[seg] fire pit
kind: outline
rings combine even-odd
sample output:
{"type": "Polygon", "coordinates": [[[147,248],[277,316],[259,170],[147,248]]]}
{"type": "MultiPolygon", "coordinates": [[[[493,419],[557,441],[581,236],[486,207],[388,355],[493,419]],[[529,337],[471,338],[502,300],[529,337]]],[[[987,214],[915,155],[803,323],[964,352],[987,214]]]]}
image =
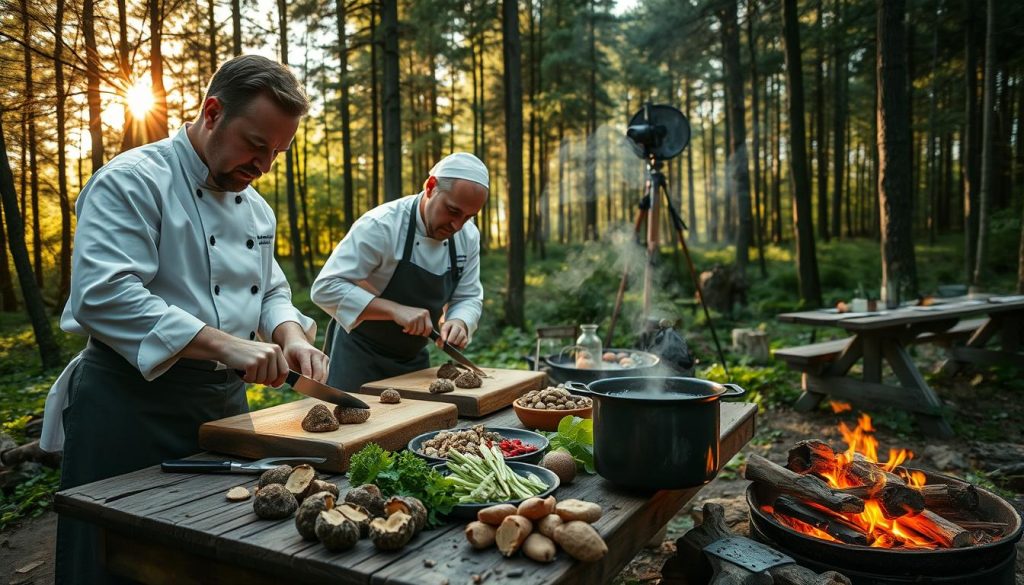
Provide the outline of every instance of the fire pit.
{"type": "Polygon", "coordinates": [[[913,453],[893,449],[887,462],[879,463],[869,418],[864,414],[856,430],[840,426],[849,448],[839,453],[821,441],[801,441],[791,451],[785,468],[753,454],[748,460],[745,476],[754,482],[746,490],[752,535],[813,570],[837,570],[851,578],[854,585],[957,584],[1014,585],[1015,546],[1022,534],[1022,519],[1013,507],[995,494],[949,476],[906,468],[901,465],[913,453]]]}

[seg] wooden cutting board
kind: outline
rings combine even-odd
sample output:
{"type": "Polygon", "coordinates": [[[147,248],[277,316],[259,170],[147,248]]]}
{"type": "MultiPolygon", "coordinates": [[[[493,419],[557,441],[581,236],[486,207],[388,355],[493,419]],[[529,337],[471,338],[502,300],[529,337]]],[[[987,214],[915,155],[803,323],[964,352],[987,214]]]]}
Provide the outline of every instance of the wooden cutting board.
{"type": "Polygon", "coordinates": [[[324,471],[343,472],[347,470],[351,456],[369,442],[374,442],[389,450],[403,449],[413,437],[429,431],[455,427],[457,420],[457,410],[452,404],[404,399],[399,404],[385,404],[375,401],[367,401],[372,413],[366,422],[358,424],[343,424],[337,431],[322,433],[310,433],[301,429],[301,421],[309,410],[320,401],[310,398],[206,423],[199,428],[199,446],[204,449],[230,455],[256,459],[275,456],[307,456],[324,457],[328,461],[315,467],[324,471]]]}
{"type": "Polygon", "coordinates": [[[426,369],[366,384],[359,391],[360,393],[378,395],[386,388],[394,388],[405,398],[454,404],[458,407],[459,416],[472,417],[481,417],[511,405],[514,400],[529,391],[541,388],[546,382],[546,373],[533,371],[487,368],[481,368],[492,377],[483,379],[481,388],[465,389],[456,387],[454,392],[439,394],[429,393],[429,386],[436,379],[437,367],[426,369]]]}

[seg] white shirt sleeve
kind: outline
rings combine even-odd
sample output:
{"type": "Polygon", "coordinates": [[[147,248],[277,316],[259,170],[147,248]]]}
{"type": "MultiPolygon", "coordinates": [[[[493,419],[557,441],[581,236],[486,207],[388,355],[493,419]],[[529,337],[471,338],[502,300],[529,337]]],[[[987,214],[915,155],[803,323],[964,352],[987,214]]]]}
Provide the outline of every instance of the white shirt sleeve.
{"type": "Polygon", "coordinates": [[[349,232],[336,247],[312,285],[310,294],[312,301],[334,318],[348,333],[361,323],[359,317],[376,295],[360,286],[380,265],[385,255],[393,254],[388,228],[375,218],[364,216],[355,222],[349,232]]]}
{"type": "Polygon", "coordinates": [[[153,380],[173,365],[171,358],[180,352],[206,324],[199,318],[151,293],[145,286],[155,277],[159,266],[160,208],[152,187],[132,169],[116,167],[102,170],[93,177],[79,209],[69,306],[75,320],[89,334],[110,346],[138,369],[146,380],[153,380]]]}
{"type": "Polygon", "coordinates": [[[483,290],[480,280],[480,262],[479,245],[471,246],[467,252],[467,256],[462,275],[445,312],[445,320],[459,319],[465,322],[470,334],[476,331],[482,313],[483,297],[483,290]]]}
{"type": "Polygon", "coordinates": [[[274,331],[280,324],[289,321],[298,323],[310,343],[314,342],[317,328],[314,320],[304,315],[292,304],[291,289],[276,259],[273,259],[268,284],[263,288],[267,291],[263,294],[259,326],[260,337],[265,341],[270,342],[274,331]]]}

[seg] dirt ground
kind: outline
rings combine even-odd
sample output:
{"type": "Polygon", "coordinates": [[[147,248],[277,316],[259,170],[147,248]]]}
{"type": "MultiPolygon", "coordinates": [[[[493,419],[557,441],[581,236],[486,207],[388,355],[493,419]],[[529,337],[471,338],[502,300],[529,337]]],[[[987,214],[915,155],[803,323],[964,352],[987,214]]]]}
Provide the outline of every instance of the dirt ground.
{"type": "MultiPolygon", "coordinates": [[[[737,477],[737,466],[729,466],[669,523],[664,539],[643,550],[622,572],[615,581],[616,585],[655,584],[661,581],[661,566],[675,553],[675,541],[693,526],[704,503],[710,500],[722,504],[726,509],[726,518],[737,534],[747,534],[747,511],[743,496],[747,482],[737,477]]],[[[0,584],[48,584],[53,582],[53,550],[56,527],[56,514],[49,512],[38,518],[26,521],[13,530],[0,535],[0,584]]],[[[839,419],[854,423],[856,412],[835,415],[827,412],[797,413],[788,408],[767,410],[758,416],[758,435],[744,449],[744,453],[756,453],[778,462],[785,462],[787,449],[794,443],[805,438],[820,438],[836,446],[843,445],[837,426],[839,419]]],[[[958,410],[958,418],[976,430],[989,424],[999,431],[999,440],[1018,445],[1024,443],[1024,405],[1019,393],[981,388],[977,379],[964,379],[943,390],[943,398],[948,406],[957,410],[959,404],[968,404],[973,407],[958,410]],[[980,395],[984,400],[984,408],[978,407],[980,395]]],[[[970,452],[976,441],[959,438],[948,440],[926,439],[914,432],[903,436],[880,425],[876,434],[883,454],[891,447],[906,447],[916,452],[915,465],[962,476],[971,470],[970,452]]],[[[1018,544],[1016,584],[1024,585],[1024,544],[1018,544]]],[[[1009,500],[1024,514],[1024,494],[1018,493],[1009,500]]]]}

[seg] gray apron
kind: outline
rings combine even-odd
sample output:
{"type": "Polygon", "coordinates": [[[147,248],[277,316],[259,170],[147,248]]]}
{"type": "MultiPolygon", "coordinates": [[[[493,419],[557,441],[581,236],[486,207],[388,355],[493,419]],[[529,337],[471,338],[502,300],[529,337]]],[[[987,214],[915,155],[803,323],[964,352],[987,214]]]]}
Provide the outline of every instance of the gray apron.
{"type": "MultiPolygon", "coordinates": [[[[426,346],[429,338],[405,334],[396,322],[383,320],[368,320],[361,323],[349,334],[332,319],[327,331],[325,351],[331,358],[328,384],[343,389],[356,390],[366,383],[430,367],[426,346]]],[[[449,252],[450,270],[438,276],[410,261],[416,237],[416,220],[419,209],[419,197],[411,210],[402,258],[380,297],[403,305],[427,309],[436,330],[445,305],[449,302],[455,291],[461,276],[457,263],[454,235],[445,242],[449,252]]]]}
{"type": "MultiPolygon", "coordinates": [[[[231,370],[215,370],[216,362],[182,359],[154,381],[146,381],[137,369],[108,346],[90,338],[81,362],[72,375],[68,405],[62,414],[66,436],[61,473],[60,490],[67,489],[155,465],[166,459],[182,458],[200,452],[197,429],[205,422],[248,412],[244,382],[231,370]]],[[[55,583],[122,583],[127,581],[109,574],[102,565],[100,532],[95,525],[60,515],[58,524],[55,583]]]]}

